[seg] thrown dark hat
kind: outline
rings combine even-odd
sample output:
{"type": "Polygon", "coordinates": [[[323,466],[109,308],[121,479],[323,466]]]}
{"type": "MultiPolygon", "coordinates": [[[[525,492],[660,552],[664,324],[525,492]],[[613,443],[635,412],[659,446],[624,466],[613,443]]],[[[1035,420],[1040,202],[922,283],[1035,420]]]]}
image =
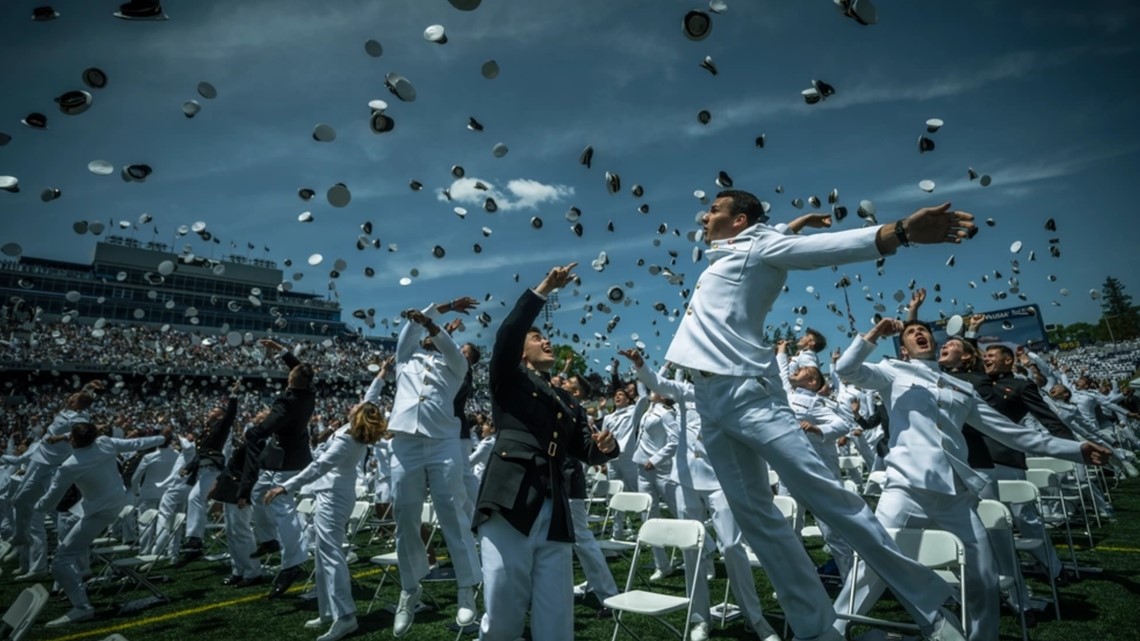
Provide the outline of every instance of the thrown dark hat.
{"type": "Polygon", "coordinates": [[[918,140],[918,146],[920,153],[924,153],[929,152],[934,150],[935,146],[935,142],[931,139],[925,136],[921,136],[918,140]]]}
{"type": "Polygon", "coordinates": [[[698,121],[702,124],[708,125],[711,120],[711,113],[707,110],[702,110],[698,112],[698,121]]]}
{"type": "Polygon", "coordinates": [[[1054,218],[1049,218],[1045,224],[1045,229],[1048,231],[1055,232],[1057,228],[1054,218]]]}
{"type": "Polygon", "coordinates": [[[67,115],[76,115],[85,111],[89,108],[92,102],[92,95],[88,92],[80,90],[73,90],[65,93],[55,98],[61,112],[67,115]]]}
{"type": "Polygon", "coordinates": [[[389,132],[394,128],[395,124],[393,119],[381,111],[379,111],[372,114],[370,121],[370,127],[373,133],[378,134],[389,132]]]}
{"type": "Polygon", "coordinates": [[[21,119],[21,123],[33,129],[47,129],[47,116],[38,112],[33,112],[28,114],[25,118],[21,119]]]}
{"type": "Polygon", "coordinates": [[[620,190],[620,177],[617,173],[606,172],[605,177],[607,191],[611,194],[617,194],[620,190]]]}
{"type": "Polygon", "coordinates": [[[706,56],[699,66],[705,69],[715,76],[718,75],[718,70],[715,64],[710,56],[706,56]]]}
{"type": "Polygon", "coordinates": [[[101,89],[105,87],[107,83],[107,75],[100,69],[95,67],[91,67],[84,70],[82,74],[82,80],[88,87],[96,89],[101,89]]]}
{"type": "Polygon", "coordinates": [[[726,189],[733,188],[734,182],[727,172],[723,171],[720,171],[716,180],[716,184],[721,187],[726,189]]]}
{"type": "Polygon", "coordinates": [[[579,159],[579,163],[589,168],[591,167],[594,151],[592,146],[587,146],[582,152],[579,159]]]}
{"type": "Polygon", "coordinates": [[[40,6],[33,9],[32,20],[42,22],[50,21],[60,16],[60,14],[52,6],[40,6]]]}
{"type": "Polygon", "coordinates": [[[473,117],[469,117],[469,121],[467,125],[467,128],[472,131],[480,132],[484,130],[484,126],[480,123],[473,117]]]}
{"type": "Polygon", "coordinates": [[[120,5],[119,10],[113,14],[116,17],[129,20],[167,20],[168,16],[162,10],[161,3],[154,0],[131,0],[120,5]]]}
{"type": "Polygon", "coordinates": [[[711,31],[712,24],[710,16],[706,12],[693,10],[684,15],[682,27],[684,35],[689,39],[695,41],[699,41],[705,39],[711,31]]]}

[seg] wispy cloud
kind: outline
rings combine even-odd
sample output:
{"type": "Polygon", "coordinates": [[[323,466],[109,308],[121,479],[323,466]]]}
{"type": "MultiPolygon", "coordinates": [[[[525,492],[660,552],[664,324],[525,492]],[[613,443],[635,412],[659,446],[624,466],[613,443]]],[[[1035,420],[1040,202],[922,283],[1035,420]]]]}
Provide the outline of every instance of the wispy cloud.
{"type": "MultiPolygon", "coordinates": [[[[492,181],[470,177],[466,177],[454,181],[448,188],[452,201],[482,207],[488,198],[493,198],[499,210],[508,211],[526,209],[537,209],[539,205],[557,202],[575,194],[574,187],[558,184],[547,184],[531,179],[510,179],[504,189],[498,189],[492,181]]],[[[449,199],[441,191],[436,198],[443,203],[449,199]]]]}
{"type": "MultiPolygon", "coordinates": [[[[1079,173],[1106,161],[1140,152],[1140,142],[1113,148],[1099,148],[1071,149],[1047,158],[1040,158],[1030,161],[1008,162],[997,161],[987,164],[994,169],[983,171],[994,179],[991,188],[997,191],[1008,192],[1013,188],[1020,188],[1025,185],[1067,176],[1079,173]]],[[[913,201],[921,194],[917,184],[903,184],[890,189],[877,198],[875,202],[886,203],[913,201]]],[[[947,196],[982,188],[977,180],[972,181],[965,177],[936,186],[935,196],[947,196]]],[[[1016,194],[1024,194],[1019,190],[1015,190],[1016,194]]],[[[980,173],[983,165],[979,165],[980,173]]]]}

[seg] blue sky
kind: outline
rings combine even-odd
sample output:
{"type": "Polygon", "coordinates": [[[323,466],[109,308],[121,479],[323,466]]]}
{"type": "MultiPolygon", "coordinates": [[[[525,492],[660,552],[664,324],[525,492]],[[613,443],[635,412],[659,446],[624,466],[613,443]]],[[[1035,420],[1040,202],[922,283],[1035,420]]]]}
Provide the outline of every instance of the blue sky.
{"type": "MultiPolygon", "coordinates": [[[[864,28],[835,12],[831,0],[732,1],[705,41],[689,42],[680,31],[681,17],[699,3],[667,1],[485,2],[474,12],[457,11],[446,0],[167,2],[165,22],[127,22],[111,17],[115,2],[57,2],[58,20],[33,24],[30,2],[0,5],[0,56],[8,62],[0,102],[0,130],[13,138],[0,149],[0,174],[20,178],[20,194],[0,192],[0,240],[19,242],[27,255],[87,261],[97,239],[70,231],[75,220],[131,220],[149,212],[166,244],[177,226],[201,220],[224,244],[207,246],[191,234],[175,242],[216,258],[251,241],[304,275],[297,289],[324,293],[336,257],[350,264],[335,286],[345,311],[375,306],[380,316],[462,295],[494,297],[483,308],[500,321],[524,285],[534,285],[552,263],[579,260],[582,287],[562,294],[556,326],[592,339],[613,316],[596,310],[583,326],[587,294],[596,302],[610,286],[634,282],[610,345],[627,347],[636,333],[658,357],[675,325],[652,306],[682,307],[681,288],[647,272],[648,265],[669,265],[671,249],[688,288],[701,272],[686,238],[701,207],[692,191],[715,193],[719,170],[772,204],[773,222],[800,215],[790,201],[836,190],[852,214],[835,228],[855,228],[859,200],[873,200],[883,222],[943,200],[995,222],[967,245],[917,248],[889,259],[881,277],[871,264],[792,275],[768,323],[796,322],[792,308],[807,305],[804,324],[822,328],[836,346],[847,343],[826,303],[844,304],[834,284],[842,274],[862,278],[850,292],[859,329],[868,328],[876,296],[893,312],[895,290],[941,284],[943,303],[928,302],[927,316],[1010,306],[991,297],[1008,288],[1011,258],[1020,259],[1020,290],[1041,306],[1048,324],[1097,319],[1100,307],[1087,294],[1113,274],[1140,297],[1135,250],[1140,224],[1131,207],[1140,161],[1140,92],[1126,78],[1140,63],[1135,37],[1140,9],[1124,0],[1053,4],[878,1],[880,24],[864,28]],[[86,113],[65,117],[51,99],[81,85],[81,71],[100,66],[110,78],[86,113]],[[155,172],[144,184],[91,174],[87,163],[149,163],[155,172]],[[368,130],[369,100],[385,99],[397,128],[380,136],[368,130]],[[415,102],[403,103],[383,87],[388,72],[406,75],[418,92],[415,102]],[[932,116],[945,120],[934,151],[920,156],[915,142],[932,116]],[[817,77],[838,90],[827,102],[808,106],[799,95],[817,77]],[[385,249],[356,251],[362,222],[370,220],[385,249]],[[324,195],[338,181],[351,189],[351,204],[334,209],[324,195]],[[49,130],[32,131],[19,120],[33,110],[48,114],[49,130]],[[500,211],[488,215],[472,180],[490,186],[500,211]],[[433,45],[421,34],[432,23],[446,27],[449,43],[433,45]],[[582,211],[583,236],[575,237],[563,215],[573,205],[582,211]],[[335,127],[336,141],[317,143],[310,135],[320,122],[335,127]],[[498,79],[485,80],[479,70],[491,58],[502,68],[498,79]],[[968,166],[994,179],[986,189],[966,178],[968,166]],[[607,194],[606,171],[621,175],[622,192],[607,194]],[[576,162],[586,144],[596,149],[591,170],[576,162]],[[201,80],[218,88],[214,101],[196,95],[201,80]],[[611,261],[602,273],[588,266],[604,249],[611,261]],[[470,180],[453,186],[451,166],[461,164],[470,180]],[[180,106],[194,98],[202,113],[185,119],[180,106]],[[364,53],[369,38],[383,43],[382,57],[364,53]],[[60,188],[62,198],[41,203],[40,190],[60,188]],[[716,77],[698,66],[706,55],[720,68],[716,77]],[[1060,237],[1061,258],[1048,256],[1051,237],[1060,237]],[[307,204],[296,196],[302,186],[319,193],[307,204]],[[415,267],[420,273],[409,287],[397,283],[415,267]],[[925,178],[937,183],[933,195],[917,188],[925,178]],[[486,126],[482,133],[466,129],[471,116],[486,126]],[[326,257],[318,268],[305,263],[312,252],[326,257]],[[490,152],[500,141],[510,148],[502,159],[490,152]],[[713,114],[708,126],[696,120],[702,108],[713,114]],[[446,258],[432,258],[434,245],[445,247],[446,258]],[[311,210],[315,223],[296,221],[311,210]],[[1043,229],[1052,216],[1059,232],[1043,229]]],[[[589,353],[605,362],[613,352],[604,346],[589,353]]],[[[136,235],[150,241],[150,225],[136,235]]]]}

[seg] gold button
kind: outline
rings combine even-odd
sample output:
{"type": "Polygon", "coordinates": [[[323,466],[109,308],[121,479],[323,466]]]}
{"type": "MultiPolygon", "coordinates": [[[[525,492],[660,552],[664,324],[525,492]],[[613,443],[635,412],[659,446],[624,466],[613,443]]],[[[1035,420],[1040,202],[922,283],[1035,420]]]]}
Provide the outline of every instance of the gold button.
{"type": "Polygon", "coordinates": [[[538,395],[537,391],[533,392],[532,391],[532,396],[537,397],[538,395]]]}
{"type": "Polygon", "coordinates": [[[699,282],[695,285],[695,289],[700,289],[701,283],[699,282]]]}
{"type": "Polygon", "coordinates": [[[714,243],[711,244],[711,248],[713,249],[717,249],[718,248],[718,244],[714,242],[714,243]]]}
{"type": "Polygon", "coordinates": [[[558,412],[556,415],[557,420],[558,419],[562,419],[563,418],[563,414],[562,412],[558,412]]]}
{"type": "Polygon", "coordinates": [[[426,397],[424,396],[420,396],[419,399],[421,402],[426,400],[426,397]]]}
{"type": "Polygon", "coordinates": [[[697,459],[701,458],[701,454],[698,452],[694,452],[693,455],[693,457],[697,459]]]}
{"type": "Polygon", "coordinates": [[[558,432],[556,431],[552,433],[552,438],[557,438],[558,436],[558,432]]]}
{"type": "Polygon", "coordinates": [[[693,310],[691,307],[686,310],[686,315],[691,315],[693,314],[693,310]]]}

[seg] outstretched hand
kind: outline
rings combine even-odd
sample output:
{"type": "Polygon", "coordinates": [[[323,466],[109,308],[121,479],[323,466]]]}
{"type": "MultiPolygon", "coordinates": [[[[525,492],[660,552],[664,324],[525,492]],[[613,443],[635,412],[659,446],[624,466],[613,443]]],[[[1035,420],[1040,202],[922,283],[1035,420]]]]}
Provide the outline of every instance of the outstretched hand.
{"type": "Polygon", "coordinates": [[[540,284],[535,289],[536,292],[544,296],[559,288],[564,286],[576,277],[572,274],[573,270],[578,264],[576,261],[563,266],[556,266],[551,269],[540,284]]]}
{"type": "Polygon", "coordinates": [[[638,369],[644,365],[644,360],[640,352],[636,347],[623,350],[618,350],[618,353],[630,360],[638,369]]]}
{"type": "Polygon", "coordinates": [[[968,237],[970,229],[975,227],[973,222],[974,216],[966,212],[950,210],[951,203],[947,202],[935,207],[926,207],[918,210],[904,219],[906,234],[910,242],[918,244],[959,243],[963,239],[968,237]]]}

